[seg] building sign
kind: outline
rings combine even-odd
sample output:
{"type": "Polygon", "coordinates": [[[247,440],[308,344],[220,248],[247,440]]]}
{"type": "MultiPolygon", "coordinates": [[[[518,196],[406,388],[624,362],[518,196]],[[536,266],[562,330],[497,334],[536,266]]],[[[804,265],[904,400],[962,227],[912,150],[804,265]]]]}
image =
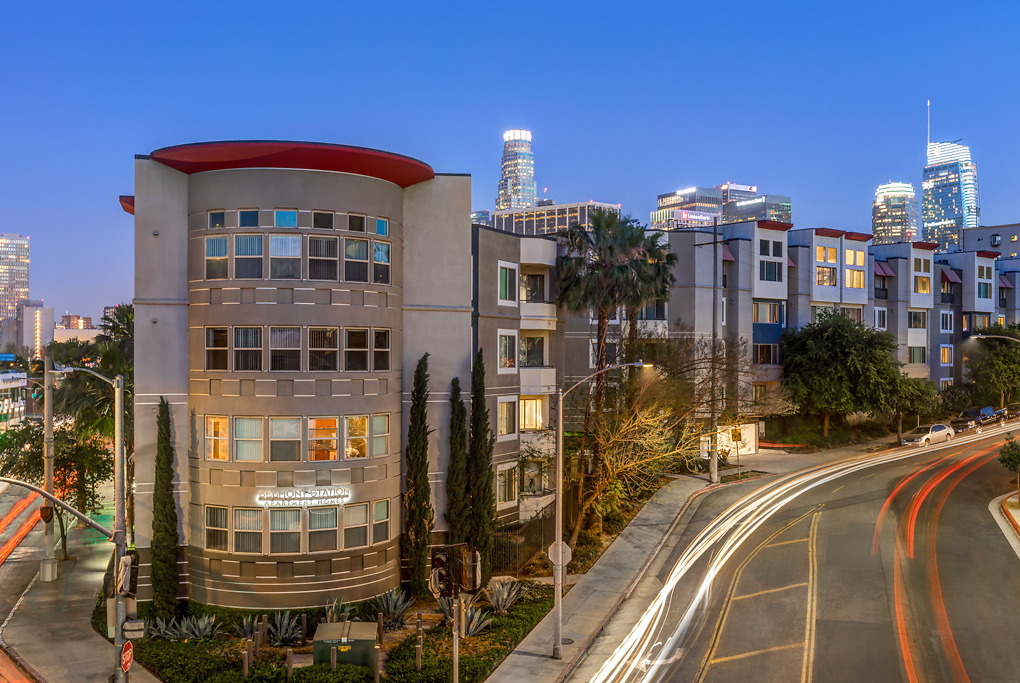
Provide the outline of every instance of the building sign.
{"type": "Polygon", "coordinates": [[[265,507],[301,507],[335,505],[345,505],[351,497],[350,489],[346,487],[295,487],[293,488],[268,488],[260,489],[256,495],[256,504],[265,507]]]}
{"type": "Polygon", "coordinates": [[[0,389],[4,389],[27,386],[27,374],[22,372],[14,372],[12,373],[0,373],[0,389]]]}

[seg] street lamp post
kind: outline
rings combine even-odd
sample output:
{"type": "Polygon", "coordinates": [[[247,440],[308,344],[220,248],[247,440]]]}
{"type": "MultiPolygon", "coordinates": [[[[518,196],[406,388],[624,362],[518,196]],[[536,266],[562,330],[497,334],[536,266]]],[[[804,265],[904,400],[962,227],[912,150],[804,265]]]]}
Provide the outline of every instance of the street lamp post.
{"type": "MultiPolygon", "coordinates": [[[[43,395],[44,406],[43,417],[44,491],[51,496],[54,496],[54,461],[53,404],[53,362],[51,350],[47,347],[44,356],[43,395]]],[[[55,554],[54,521],[51,515],[48,521],[44,521],[44,558],[40,565],[39,581],[52,582],[58,578],[57,565],[55,554]]]]}
{"type": "Polygon", "coordinates": [[[554,541],[550,553],[553,564],[554,590],[554,621],[555,627],[552,657],[556,659],[562,659],[562,600],[564,571],[569,560],[566,544],[562,541],[563,518],[563,399],[572,390],[601,374],[611,370],[626,367],[645,367],[649,365],[639,361],[608,366],[607,367],[582,379],[564,392],[561,386],[557,388],[557,406],[555,468],[556,473],[555,500],[555,518],[554,541]]]}

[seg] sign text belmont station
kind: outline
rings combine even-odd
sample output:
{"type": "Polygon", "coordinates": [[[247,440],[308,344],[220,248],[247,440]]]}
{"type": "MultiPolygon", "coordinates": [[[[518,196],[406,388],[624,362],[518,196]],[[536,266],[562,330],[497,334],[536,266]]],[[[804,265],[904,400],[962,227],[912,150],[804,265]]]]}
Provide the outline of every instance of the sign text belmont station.
{"type": "Polygon", "coordinates": [[[256,495],[256,504],[265,507],[304,507],[324,505],[345,505],[351,497],[350,489],[346,487],[295,487],[293,488],[268,488],[260,489],[256,495]]]}

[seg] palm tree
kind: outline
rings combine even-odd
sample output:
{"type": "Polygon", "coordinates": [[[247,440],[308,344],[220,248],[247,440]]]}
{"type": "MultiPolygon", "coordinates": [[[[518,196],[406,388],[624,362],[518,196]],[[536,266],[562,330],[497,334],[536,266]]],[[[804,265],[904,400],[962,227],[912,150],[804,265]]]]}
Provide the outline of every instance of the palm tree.
{"type": "MultiPolygon", "coordinates": [[[[647,304],[662,301],[668,301],[670,288],[676,280],[673,270],[677,262],[677,255],[671,251],[668,242],[662,242],[662,232],[645,233],[643,245],[644,259],[636,263],[637,276],[630,291],[626,293],[624,304],[628,323],[628,361],[639,360],[636,356],[638,327],[637,322],[639,309],[647,304]]],[[[631,378],[636,372],[637,368],[630,368],[631,378]]]]}

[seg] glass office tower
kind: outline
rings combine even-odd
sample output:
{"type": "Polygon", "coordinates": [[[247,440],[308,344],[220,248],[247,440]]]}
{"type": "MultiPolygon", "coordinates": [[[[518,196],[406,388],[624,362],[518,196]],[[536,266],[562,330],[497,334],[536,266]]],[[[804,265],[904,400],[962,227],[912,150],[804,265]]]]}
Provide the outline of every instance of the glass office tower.
{"type": "Polygon", "coordinates": [[[911,183],[895,182],[888,182],[877,187],[873,204],[872,221],[873,244],[882,244],[914,241],[918,239],[918,205],[914,187],[911,183]]]}
{"type": "Polygon", "coordinates": [[[923,219],[924,239],[939,244],[942,249],[955,248],[959,242],[959,231],[963,228],[978,227],[980,220],[980,206],[978,192],[977,165],[972,161],[969,147],[953,142],[935,142],[927,144],[927,163],[924,168],[922,185],[923,197],[923,219]]]}
{"type": "Polygon", "coordinates": [[[504,148],[501,167],[501,178],[499,182],[496,210],[531,208],[537,205],[537,190],[534,174],[534,155],[532,149],[532,132],[527,130],[514,129],[504,132],[504,148]]]}

